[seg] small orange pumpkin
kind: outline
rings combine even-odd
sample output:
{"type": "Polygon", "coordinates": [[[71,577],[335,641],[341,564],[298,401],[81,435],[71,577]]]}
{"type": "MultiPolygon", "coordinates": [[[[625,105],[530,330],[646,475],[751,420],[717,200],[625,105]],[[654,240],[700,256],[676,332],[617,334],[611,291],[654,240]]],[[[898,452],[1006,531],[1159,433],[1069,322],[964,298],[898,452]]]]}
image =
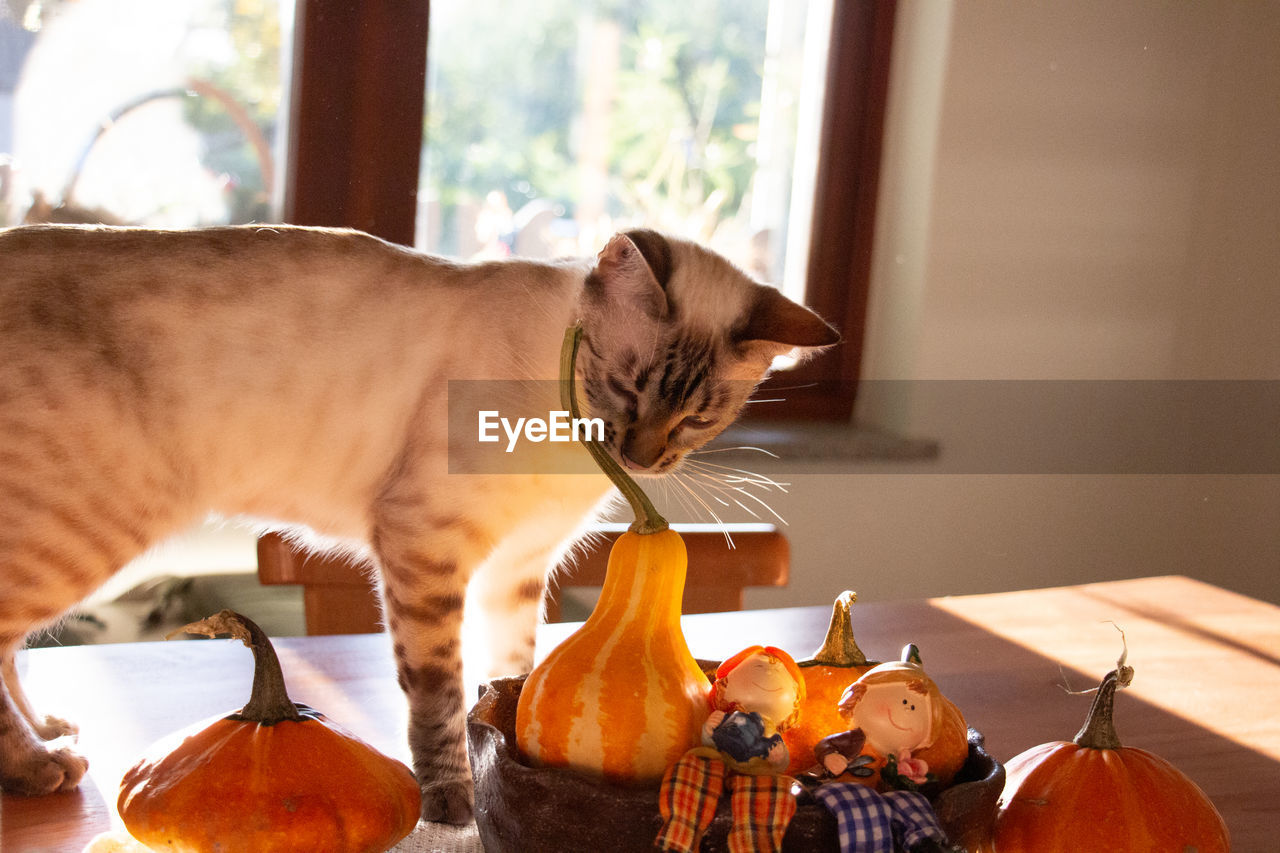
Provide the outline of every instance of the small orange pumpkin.
{"type": "MultiPolygon", "coordinates": [[[[840,701],[848,687],[873,668],[885,664],[869,660],[856,642],[852,625],[852,605],[857,599],[856,592],[845,590],[833,603],[832,614],[823,644],[810,658],[799,662],[805,681],[807,693],[798,722],[782,734],[792,757],[786,772],[795,775],[811,769],[815,765],[814,748],[823,737],[846,729],[848,725],[839,709],[840,701]]],[[[968,729],[963,715],[951,701],[939,693],[942,705],[941,724],[930,746],[918,750],[914,755],[927,762],[934,777],[943,786],[949,784],[968,757],[968,729]]],[[[918,648],[909,644],[903,651],[902,662],[920,663],[918,648]]]]}
{"type": "Polygon", "coordinates": [[[1087,850],[1147,851],[1158,850],[1224,853],[1230,849],[1227,826],[1202,790],[1168,761],[1140,748],[1121,746],[1113,724],[1113,705],[1116,688],[1130,684],[1134,670],[1122,664],[1103,678],[1084,725],[1072,741],[1056,741],[1035,746],[1006,762],[1007,779],[998,813],[994,841],[997,853],[1054,853],[1087,850]]]}
{"type": "MultiPolygon", "coordinates": [[[[538,766],[571,768],[621,783],[656,782],[697,740],[707,715],[710,684],[689,651],[679,622],[688,557],[682,539],[667,524],[636,484],[597,442],[586,441],[593,458],[630,502],[637,521],[613,544],[600,597],[585,624],[553,650],[527,677],[518,700],[515,727],[516,742],[526,759],[538,766]]],[[[581,329],[575,325],[566,334],[561,362],[562,402],[576,419],[579,415],[573,376],[581,329]]]]}
{"type": "Polygon", "coordinates": [[[814,747],[823,737],[845,729],[847,725],[838,711],[838,704],[845,690],[864,673],[879,662],[869,661],[855,640],[852,626],[851,605],[857,600],[854,591],[846,591],[836,598],[824,643],[810,658],[798,662],[805,680],[806,696],[798,721],[782,734],[791,758],[786,773],[796,776],[814,765],[814,747]]]}
{"type": "MultiPolygon", "coordinates": [[[[915,751],[913,756],[928,763],[930,772],[942,787],[949,785],[964,764],[969,755],[968,726],[961,710],[948,698],[939,691],[937,698],[941,705],[940,724],[934,734],[932,743],[915,751]]],[[[921,664],[918,650],[912,643],[903,650],[902,662],[921,664]]]]}
{"type": "Polygon", "coordinates": [[[266,635],[255,623],[232,611],[226,610],[181,630],[205,635],[230,634],[250,647],[256,660],[251,698],[241,710],[192,734],[181,732],[157,743],[148,754],[124,775],[117,803],[120,816],[132,836],[153,850],[180,853],[212,853],[234,849],[270,853],[304,850],[331,853],[381,853],[409,834],[417,824],[420,808],[420,790],[408,766],[384,755],[311,708],[289,701],[277,657],[266,635]]]}

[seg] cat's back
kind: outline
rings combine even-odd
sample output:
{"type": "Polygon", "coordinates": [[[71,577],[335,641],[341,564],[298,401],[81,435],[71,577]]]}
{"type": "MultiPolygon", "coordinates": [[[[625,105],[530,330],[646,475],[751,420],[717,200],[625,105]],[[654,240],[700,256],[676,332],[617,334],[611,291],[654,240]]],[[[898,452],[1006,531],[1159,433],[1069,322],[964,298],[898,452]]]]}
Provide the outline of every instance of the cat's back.
{"type": "MultiPolygon", "coordinates": [[[[427,332],[456,312],[451,263],[407,250],[357,232],[287,227],[232,227],[187,231],[41,226],[0,231],[0,444],[7,453],[36,458],[53,441],[61,458],[92,457],[106,470],[120,459],[139,470],[144,459],[160,469],[178,459],[188,491],[206,496],[219,511],[290,515],[298,494],[365,494],[408,428],[440,357],[427,332]],[[292,491],[288,501],[279,498],[280,483],[292,491]]],[[[307,521],[336,525],[327,519],[355,517],[351,506],[302,509],[307,521]]]]}
{"type": "Polygon", "coordinates": [[[184,290],[207,300],[233,298],[243,301],[262,291],[290,286],[312,272],[422,263],[427,259],[356,231],[288,226],[234,226],[187,230],[174,230],[64,225],[32,225],[0,230],[0,299],[15,301],[50,292],[69,297],[68,289],[90,290],[102,296],[168,297],[184,290]]]}
{"type": "Polygon", "coordinates": [[[35,224],[0,228],[0,264],[23,257],[32,258],[69,251],[88,252],[108,250],[133,259],[162,255],[173,257],[188,253],[192,256],[229,257],[251,253],[256,256],[301,250],[313,253],[319,249],[341,253],[364,251],[395,252],[405,251],[365,233],[348,229],[285,225],[235,225],[185,229],[161,229],[144,227],[65,224],[35,224]]]}
{"type": "Polygon", "coordinates": [[[76,226],[28,226],[0,231],[0,350],[15,356],[30,348],[88,357],[116,346],[187,349],[278,340],[294,350],[308,340],[283,340],[288,331],[311,330],[313,339],[333,339],[366,325],[386,325],[379,315],[439,297],[432,291],[447,287],[450,265],[354,231],[283,226],[238,226],[182,231],[76,226]]]}

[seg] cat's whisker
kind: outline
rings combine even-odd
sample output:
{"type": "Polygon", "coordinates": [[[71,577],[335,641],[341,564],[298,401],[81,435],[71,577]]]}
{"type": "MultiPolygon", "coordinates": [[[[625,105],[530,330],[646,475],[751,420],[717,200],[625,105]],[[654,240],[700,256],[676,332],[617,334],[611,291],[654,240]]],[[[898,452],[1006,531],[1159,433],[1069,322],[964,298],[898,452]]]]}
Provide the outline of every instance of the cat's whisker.
{"type": "Polygon", "coordinates": [[[737,476],[727,476],[721,472],[701,470],[691,465],[690,472],[696,474],[707,483],[722,487],[735,488],[739,486],[754,486],[770,492],[771,487],[767,484],[754,480],[737,476]]]}
{"type": "MultiPolygon", "coordinates": [[[[702,465],[694,464],[689,467],[688,474],[697,479],[703,488],[717,492],[726,496],[754,518],[761,520],[761,516],[741,501],[729,494],[731,491],[745,496],[762,506],[782,523],[787,524],[786,520],[761,498],[747,491],[745,487],[755,486],[767,489],[771,487],[762,481],[735,475],[729,476],[717,471],[702,470],[706,463],[702,465]]],[[[783,485],[769,481],[785,492],[783,485]]]]}
{"type": "Polygon", "coordinates": [[[699,460],[697,464],[709,470],[720,471],[725,479],[734,476],[761,488],[773,488],[785,494],[790,483],[782,483],[770,476],[727,465],[718,465],[714,462],[699,460]]]}
{"type": "Polygon", "coordinates": [[[670,486],[672,482],[681,485],[679,472],[672,472],[672,474],[661,480],[665,489],[669,491],[669,498],[677,502],[690,517],[696,518],[698,514],[696,506],[689,501],[686,495],[670,486]]]}
{"type": "MultiPolygon", "coordinates": [[[[727,496],[735,504],[754,518],[760,520],[761,516],[740,501],[728,494],[728,490],[724,487],[723,482],[706,473],[690,472],[700,479],[700,486],[727,496]]],[[[713,493],[715,499],[726,506],[729,504],[713,493]]]]}
{"type": "Polygon", "coordinates": [[[744,405],[748,405],[762,403],[767,403],[786,402],[786,398],[777,398],[749,399],[744,402],[744,405]]]}
{"type": "Polygon", "coordinates": [[[705,489],[705,495],[725,507],[730,507],[729,503],[722,498],[719,494],[727,494],[717,481],[708,477],[705,473],[694,470],[686,471],[686,481],[693,485],[697,485],[705,489]]]}
{"type": "Polygon", "coordinates": [[[661,490],[663,499],[663,504],[670,504],[672,500],[669,478],[664,476],[656,481],[661,490]]]}
{"type": "Polygon", "coordinates": [[[702,460],[690,460],[688,464],[716,474],[726,479],[732,478],[764,488],[775,488],[786,494],[789,483],[781,483],[764,475],[742,469],[729,466],[720,465],[702,460]]]}
{"type": "Polygon", "coordinates": [[[720,525],[728,547],[732,549],[736,547],[725,523],[707,503],[685,482],[684,478],[677,474],[674,481],[681,486],[691,497],[701,505],[712,518],[716,524],[720,525]]]}
{"type": "Polygon", "coordinates": [[[752,494],[744,489],[739,488],[734,490],[759,503],[784,525],[789,524],[786,520],[770,506],[757,496],[752,494]]]}
{"type": "Polygon", "coordinates": [[[774,453],[766,449],[753,446],[736,446],[734,447],[727,447],[703,449],[695,451],[691,451],[687,456],[692,456],[733,451],[752,451],[759,452],[776,459],[782,458],[774,453]]]}
{"type": "Polygon", "coordinates": [[[806,383],[792,386],[788,386],[766,389],[774,393],[796,390],[810,389],[813,388],[818,387],[818,383],[815,382],[811,383],[806,383]]]}
{"type": "MultiPolygon", "coordinates": [[[[754,478],[739,476],[728,476],[723,479],[724,483],[756,486],[768,490],[771,488],[770,484],[754,478]]],[[[789,483],[776,484],[780,490],[785,491],[785,486],[789,486],[789,483]]]]}

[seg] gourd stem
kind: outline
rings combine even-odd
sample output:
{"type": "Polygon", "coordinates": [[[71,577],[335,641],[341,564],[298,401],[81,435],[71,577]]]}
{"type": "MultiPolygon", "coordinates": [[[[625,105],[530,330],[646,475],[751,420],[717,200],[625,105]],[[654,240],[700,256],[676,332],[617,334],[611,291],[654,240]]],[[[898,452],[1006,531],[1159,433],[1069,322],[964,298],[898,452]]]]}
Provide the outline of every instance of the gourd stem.
{"type": "MultiPolygon", "coordinates": [[[[583,442],[597,464],[619,490],[629,503],[635,515],[635,520],[630,526],[630,531],[642,534],[650,534],[666,530],[669,526],[640,487],[613,458],[597,440],[586,438],[583,442]]],[[[560,367],[560,384],[561,403],[575,420],[581,416],[577,398],[575,365],[582,334],[581,324],[575,324],[567,330],[562,347],[560,367]]]]}
{"type": "Polygon", "coordinates": [[[830,621],[822,647],[817,650],[806,663],[846,667],[863,665],[868,662],[866,656],[855,641],[852,625],[851,605],[856,599],[856,594],[852,591],[844,591],[834,602],[830,621]]]}
{"type": "Polygon", "coordinates": [[[1121,666],[1106,675],[1100,684],[1084,724],[1073,740],[1078,746],[1095,749],[1119,749],[1122,745],[1115,730],[1113,716],[1114,697],[1116,688],[1130,685],[1133,675],[1133,667],[1121,666]]]}
{"type": "Polygon", "coordinates": [[[254,654],[254,677],[249,702],[230,718],[269,726],[285,720],[305,720],[298,707],[288,697],[278,658],[268,637],[252,620],[232,610],[224,610],[212,616],[186,626],[172,633],[189,633],[212,637],[228,634],[244,643],[254,654]]]}

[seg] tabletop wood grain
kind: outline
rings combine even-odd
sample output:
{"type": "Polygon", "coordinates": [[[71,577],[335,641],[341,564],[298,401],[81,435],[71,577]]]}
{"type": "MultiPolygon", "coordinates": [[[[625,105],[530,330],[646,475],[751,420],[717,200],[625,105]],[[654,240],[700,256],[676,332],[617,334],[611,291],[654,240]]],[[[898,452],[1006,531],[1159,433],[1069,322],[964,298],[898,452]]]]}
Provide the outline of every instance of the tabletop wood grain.
{"type": "MultiPolygon", "coordinates": [[[[1192,580],[1169,576],[1050,589],[903,602],[860,602],[854,606],[855,633],[870,658],[896,658],[907,641],[919,645],[926,667],[1002,761],[1035,744],[1072,737],[1083,720],[1091,697],[1066,692],[1093,687],[1122,653],[1122,628],[1135,681],[1116,701],[1117,728],[1124,744],[1148,748],[1176,764],[1209,794],[1229,825],[1235,851],[1271,851],[1280,818],[1280,608],[1192,580]]],[[[119,778],[151,741],[190,724],[239,708],[246,698],[252,667],[248,650],[230,640],[92,646],[34,650],[21,655],[28,693],[41,710],[73,718],[82,726],[76,746],[92,763],[81,790],[40,798],[3,797],[0,801],[0,849],[8,853],[78,853],[93,836],[118,824],[114,804],[119,778]]],[[[406,759],[404,702],[395,681],[388,640],[384,634],[280,639],[278,648],[292,698],[314,706],[389,754],[406,759]]],[[[698,658],[720,659],[751,643],[776,644],[804,658],[819,645],[830,608],[813,607],[690,616],[683,621],[691,649],[698,658]]],[[[574,626],[550,625],[539,634],[539,654],[544,654],[574,626]]]]}

